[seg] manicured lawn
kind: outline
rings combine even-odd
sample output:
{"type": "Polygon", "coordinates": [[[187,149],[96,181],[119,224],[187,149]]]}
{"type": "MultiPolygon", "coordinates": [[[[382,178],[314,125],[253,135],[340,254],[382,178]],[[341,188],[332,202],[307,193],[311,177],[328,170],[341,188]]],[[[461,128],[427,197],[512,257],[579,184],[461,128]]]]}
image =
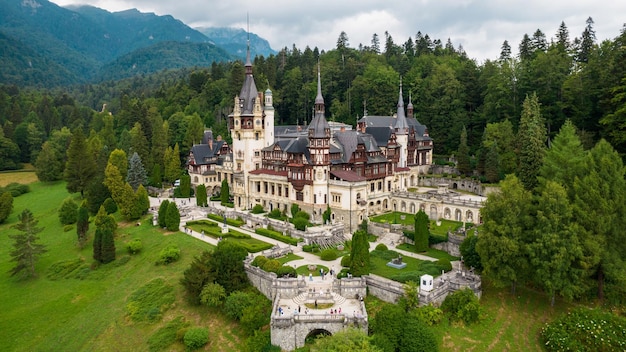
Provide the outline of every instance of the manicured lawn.
{"type": "Polygon", "coordinates": [[[375,216],[370,218],[371,221],[382,223],[401,224],[407,226],[414,226],[414,214],[404,213],[395,211],[397,212],[392,212],[375,216]]]}
{"type": "Polygon", "coordinates": [[[307,277],[308,277],[310,273],[313,276],[320,276],[320,269],[324,269],[325,273],[329,272],[329,268],[323,265],[316,264],[316,269],[312,271],[308,270],[308,265],[304,265],[297,268],[296,269],[297,274],[300,275],[307,277]]]}
{"type": "Polygon", "coordinates": [[[430,232],[435,235],[446,236],[448,231],[454,232],[457,229],[463,226],[463,222],[441,219],[438,227],[437,222],[433,220],[430,221],[430,232]]]}
{"type": "MultiPolygon", "coordinates": [[[[68,195],[63,182],[51,184],[32,183],[32,192],[15,198],[13,212],[4,224],[0,225],[0,304],[0,340],[5,351],[148,351],[147,341],[153,333],[177,316],[183,316],[192,326],[201,325],[209,328],[212,332],[211,341],[206,350],[211,351],[239,351],[243,348],[240,328],[228,320],[204,307],[189,306],[179,281],[190,262],[204,250],[210,250],[212,246],[178,232],[164,232],[152,226],[149,216],[139,225],[122,223],[116,233],[117,260],[94,270],[89,269],[93,263],[91,242],[94,230],[93,222],[90,227],[88,244],[83,250],[76,247],[76,229],[64,233],[57,215],[58,207],[68,195]],[[13,241],[6,235],[17,232],[9,227],[17,223],[17,215],[28,206],[43,229],[39,236],[48,250],[37,263],[36,267],[39,277],[28,280],[20,280],[7,274],[14,264],[8,260],[13,241]],[[162,320],[154,323],[136,323],[128,319],[126,307],[128,297],[139,288],[158,277],[174,288],[175,302],[164,314],[162,320]],[[81,261],[82,279],[78,279],[71,275],[51,276],[51,266],[68,261],[81,261]],[[181,251],[181,260],[166,266],[155,264],[161,250],[169,245],[177,245],[181,251]],[[141,239],[144,248],[139,254],[129,257],[123,244],[133,238],[141,239]]],[[[175,342],[167,350],[184,351],[184,345],[175,342]]]]}
{"type": "Polygon", "coordinates": [[[285,256],[276,259],[282,264],[284,264],[291,261],[302,259],[304,257],[301,257],[292,253],[290,253],[285,256]]]}
{"type": "Polygon", "coordinates": [[[249,252],[254,253],[271,248],[271,244],[253,238],[249,235],[232,229],[229,229],[228,233],[224,234],[221,233],[221,226],[214,222],[209,220],[197,220],[195,221],[187,222],[187,226],[196,232],[203,232],[204,234],[213,238],[219,238],[221,237],[227,240],[239,244],[249,252]]]}
{"type": "Polygon", "coordinates": [[[427,252],[417,252],[414,245],[404,243],[396,246],[396,248],[410,252],[415,253],[421,254],[437,259],[447,259],[453,261],[460,259],[460,258],[451,255],[444,251],[438,250],[433,248],[429,248],[427,252]]]}
{"type": "MultiPolygon", "coordinates": [[[[385,265],[390,261],[390,259],[382,258],[372,255],[370,255],[370,273],[381,276],[387,278],[391,278],[396,275],[403,274],[410,272],[417,271],[422,262],[421,260],[415,258],[409,257],[403,257],[403,262],[407,264],[406,268],[399,269],[385,265]]],[[[397,258],[397,255],[393,256],[397,258]]]]}

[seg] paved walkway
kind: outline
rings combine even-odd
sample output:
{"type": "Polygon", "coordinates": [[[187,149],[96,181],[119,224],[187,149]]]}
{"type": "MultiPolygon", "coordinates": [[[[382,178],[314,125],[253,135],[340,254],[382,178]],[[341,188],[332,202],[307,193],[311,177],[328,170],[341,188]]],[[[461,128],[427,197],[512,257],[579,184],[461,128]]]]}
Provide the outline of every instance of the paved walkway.
{"type": "MultiPolygon", "coordinates": [[[[216,246],[219,240],[210,236],[199,233],[186,228],[187,221],[203,219],[207,219],[208,209],[196,206],[196,200],[194,197],[188,198],[172,198],[150,197],[150,204],[152,212],[156,214],[163,199],[175,202],[183,215],[181,215],[180,231],[189,235],[197,239],[216,246]]],[[[228,225],[228,227],[247,234],[254,238],[281,248],[291,247],[293,253],[303,258],[288,262],[288,265],[296,267],[309,264],[322,265],[332,270],[337,271],[341,269],[341,258],[331,261],[322,261],[319,256],[303,251],[301,246],[293,246],[280,241],[256,234],[255,232],[243,227],[235,227],[228,225]]],[[[392,234],[378,238],[376,242],[370,242],[370,251],[374,250],[378,244],[383,243],[389,248],[401,254],[402,256],[411,257],[422,260],[436,261],[437,259],[423,255],[410,252],[396,248],[395,245],[399,243],[401,239],[401,235],[392,234]]],[[[223,207],[217,202],[213,202],[212,206],[226,210],[227,208],[223,207]]],[[[260,255],[260,252],[253,255],[260,255]]]]}

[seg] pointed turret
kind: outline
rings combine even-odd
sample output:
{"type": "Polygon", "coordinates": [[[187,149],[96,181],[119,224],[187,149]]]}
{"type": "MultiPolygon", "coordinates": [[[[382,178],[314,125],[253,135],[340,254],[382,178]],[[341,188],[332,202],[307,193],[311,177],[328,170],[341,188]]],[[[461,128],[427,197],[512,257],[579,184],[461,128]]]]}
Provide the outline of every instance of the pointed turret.
{"type": "Polygon", "coordinates": [[[325,106],[323,97],[321,91],[321,77],[319,63],[318,64],[318,73],[317,94],[314,105],[314,116],[309,126],[309,137],[318,138],[325,138],[330,137],[330,127],[325,117],[325,106]]]}
{"type": "Polygon", "coordinates": [[[408,126],[405,115],[404,108],[402,89],[402,80],[400,80],[399,98],[397,106],[397,118],[395,128],[396,134],[406,134],[408,131],[408,126]]]}
{"type": "Polygon", "coordinates": [[[414,116],[414,109],[411,98],[411,92],[409,92],[409,102],[407,106],[407,118],[413,118],[414,116]]]}

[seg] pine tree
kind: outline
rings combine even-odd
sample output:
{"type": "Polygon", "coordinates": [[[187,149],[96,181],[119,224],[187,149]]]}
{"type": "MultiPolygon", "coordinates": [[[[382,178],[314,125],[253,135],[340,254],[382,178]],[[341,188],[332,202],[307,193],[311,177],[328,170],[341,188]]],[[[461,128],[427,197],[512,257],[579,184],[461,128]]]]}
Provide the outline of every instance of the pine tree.
{"type": "Polygon", "coordinates": [[[137,219],[141,217],[141,215],[146,214],[150,207],[149,196],[146,189],[141,184],[135,193],[134,213],[133,219],[137,219]]]}
{"type": "Polygon", "coordinates": [[[157,217],[158,224],[160,228],[166,228],[166,222],[167,212],[169,205],[170,201],[166,199],[161,202],[158,212],[158,219],[157,217]]]}
{"type": "Polygon", "coordinates": [[[532,190],[537,186],[538,182],[537,176],[540,168],[543,162],[545,152],[546,132],[543,120],[541,116],[540,108],[537,96],[533,93],[531,96],[527,96],[523,104],[523,109],[518,132],[519,158],[518,156],[519,164],[518,175],[521,182],[527,190],[532,190]]]}
{"type": "Polygon", "coordinates": [[[420,209],[414,216],[415,224],[415,233],[414,237],[416,252],[424,252],[428,250],[429,246],[429,220],[428,216],[424,211],[420,209]]]}
{"type": "Polygon", "coordinates": [[[77,219],[78,206],[71,197],[65,199],[59,209],[58,213],[59,219],[62,225],[67,225],[76,223],[77,219]]]}
{"type": "Polygon", "coordinates": [[[222,182],[221,186],[220,195],[221,204],[224,205],[229,202],[230,198],[230,192],[228,183],[226,179],[223,179],[222,182]]]}
{"type": "Polygon", "coordinates": [[[361,276],[369,274],[370,270],[370,264],[369,243],[367,240],[367,232],[361,230],[357,230],[352,237],[352,244],[350,271],[353,276],[361,276]]]}
{"type": "Polygon", "coordinates": [[[196,194],[196,202],[197,206],[199,206],[206,207],[208,204],[208,200],[207,196],[206,187],[204,184],[201,184],[196,187],[195,196],[196,194]]]}
{"type": "Polygon", "coordinates": [[[500,171],[499,156],[497,150],[497,146],[494,142],[488,149],[486,153],[485,160],[485,177],[489,183],[497,183],[500,179],[500,171]]]}
{"type": "Polygon", "coordinates": [[[136,191],[140,185],[147,185],[147,174],[143,164],[141,158],[137,152],[134,152],[129,159],[128,164],[128,172],[126,177],[126,181],[130,184],[132,188],[136,191]]]}
{"type": "Polygon", "coordinates": [[[95,161],[89,151],[82,129],[78,128],[72,135],[71,141],[67,153],[67,161],[64,173],[64,178],[67,182],[66,186],[69,192],[80,192],[82,198],[84,195],[84,191],[91,180],[95,177],[97,170],[95,161]]]}
{"type": "Polygon", "coordinates": [[[35,265],[40,256],[47,251],[43,244],[38,243],[39,237],[36,235],[41,232],[44,228],[37,227],[38,223],[29,209],[24,209],[18,217],[19,222],[14,227],[22,233],[8,236],[14,240],[13,249],[10,253],[12,258],[11,261],[16,262],[16,266],[9,271],[12,276],[22,273],[26,277],[31,277],[36,276],[35,265]]]}
{"type": "Polygon", "coordinates": [[[87,235],[89,228],[89,211],[86,202],[83,202],[78,210],[77,217],[77,230],[78,244],[80,248],[84,247],[86,241],[87,235]]]}
{"type": "Polygon", "coordinates": [[[573,186],[575,178],[583,176],[583,164],[585,153],[580,140],[576,133],[576,129],[569,119],[567,120],[553,141],[549,149],[546,151],[542,166],[539,171],[539,180],[543,183],[550,181],[556,182],[563,186],[568,192],[570,199],[573,199],[573,186]]]}
{"type": "Polygon", "coordinates": [[[170,231],[176,231],[179,229],[180,225],[180,215],[179,211],[175,202],[171,202],[168,204],[167,211],[165,220],[166,226],[166,228],[170,231]]]}
{"type": "Polygon", "coordinates": [[[2,223],[7,219],[11,212],[13,208],[13,197],[11,193],[9,192],[4,192],[0,194],[0,223],[2,223]]]}
{"type": "Polygon", "coordinates": [[[464,125],[460,137],[460,141],[457,153],[457,166],[458,170],[461,174],[466,176],[471,174],[471,170],[469,148],[467,144],[467,131],[464,125]]]}
{"type": "Polygon", "coordinates": [[[43,144],[41,152],[38,155],[34,163],[38,179],[43,182],[56,181],[62,179],[63,175],[63,170],[62,157],[60,154],[48,140],[43,144]]]}
{"type": "Polygon", "coordinates": [[[191,179],[189,175],[185,174],[181,176],[180,181],[180,186],[179,186],[181,197],[185,198],[189,198],[191,195],[191,179]]]}
{"type": "Polygon", "coordinates": [[[127,156],[126,152],[120,149],[114,149],[109,156],[107,165],[110,164],[116,166],[120,174],[122,180],[126,180],[129,166],[128,161],[129,163],[129,159],[127,156]]]}
{"type": "Polygon", "coordinates": [[[164,161],[165,169],[164,176],[166,181],[171,183],[180,177],[181,173],[181,168],[179,150],[178,142],[174,148],[168,147],[164,155],[164,161]]]}
{"type": "Polygon", "coordinates": [[[95,224],[96,228],[93,247],[93,258],[97,261],[103,263],[107,263],[115,259],[115,250],[114,235],[117,224],[113,216],[107,214],[103,206],[102,205],[95,218],[95,224]]]}

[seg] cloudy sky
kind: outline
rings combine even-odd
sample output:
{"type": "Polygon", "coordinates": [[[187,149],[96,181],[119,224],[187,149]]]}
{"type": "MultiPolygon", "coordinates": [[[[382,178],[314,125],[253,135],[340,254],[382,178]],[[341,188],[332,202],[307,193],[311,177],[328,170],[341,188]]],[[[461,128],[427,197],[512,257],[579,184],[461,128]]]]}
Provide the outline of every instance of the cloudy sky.
{"type": "Polygon", "coordinates": [[[51,0],[61,6],[72,4],[88,4],[114,12],[132,8],[161,15],[169,14],[191,26],[233,27],[246,28],[246,13],[250,18],[250,31],[267,39],[274,50],[295,45],[302,50],[307,46],[326,50],[334,48],[340,33],[344,30],[348,35],[350,47],[357,48],[359,44],[370,45],[373,33],[377,33],[383,43],[386,30],[398,45],[403,43],[419,31],[443,42],[450,38],[455,47],[462,45],[469,57],[481,62],[486,59],[495,59],[499,56],[501,44],[507,39],[515,52],[524,33],[531,35],[537,29],[541,29],[549,40],[554,37],[560,24],[563,20],[569,29],[570,38],[580,37],[588,17],[592,17],[598,41],[618,36],[626,19],[626,0],[524,0],[314,0],[310,1],[294,0],[112,0],[51,0]]]}

